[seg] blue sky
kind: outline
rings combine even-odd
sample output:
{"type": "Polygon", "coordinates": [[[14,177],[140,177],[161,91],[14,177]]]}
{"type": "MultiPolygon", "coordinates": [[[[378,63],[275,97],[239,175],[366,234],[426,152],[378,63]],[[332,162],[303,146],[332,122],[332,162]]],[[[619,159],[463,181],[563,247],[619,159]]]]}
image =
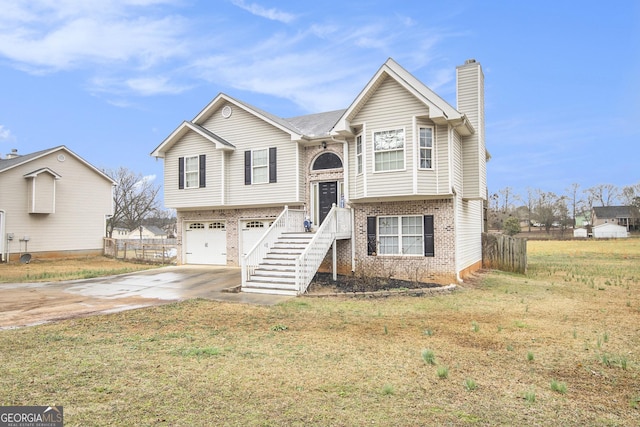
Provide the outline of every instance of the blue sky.
{"type": "Polygon", "coordinates": [[[115,169],[122,166],[162,182],[162,163],[148,154],[185,119],[190,120],[221,91],[284,118],[347,107],[386,59],[392,57],[455,107],[455,67],[471,57],[482,63],[485,75],[487,145],[492,157],[488,165],[488,180],[491,193],[508,186],[523,194],[528,187],[561,193],[574,181],[584,189],[598,184],[631,185],[640,181],[640,2],[636,1],[405,1],[300,1],[234,0],[203,1],[181,0],[0,0],[0,151],[3,157],[14,147],[23,154],[63,144],[99,168],[115,169]]]}

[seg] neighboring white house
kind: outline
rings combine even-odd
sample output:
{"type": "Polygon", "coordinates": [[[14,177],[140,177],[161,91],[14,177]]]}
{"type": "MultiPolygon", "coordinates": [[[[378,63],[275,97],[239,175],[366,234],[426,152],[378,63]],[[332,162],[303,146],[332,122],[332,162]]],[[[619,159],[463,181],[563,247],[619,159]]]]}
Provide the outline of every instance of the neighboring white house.
{"type": "Polygon", "coordinates": [[[592,233],[594,238],[627,238],[628,236],[627,228],[624,226],[618,225],[611,223],[605,223],[592,227],[592,233]]]}
{"type": "Polygon", "coordinates": [[[123,239],[167,239],[167,233],[158,227],[151,225],[143,225],[131,231],[127,231],[121,235],[116,236],[116,229],[114,229],[113,237],[123,239]]]}
{"type": "Polygon", "coordinates": [[[113,213],[113,187],[116,182],[63,145],[33,153],[21,155],[15,150],[0,161],[0,256],[2,260],[15,259],[27,252],[40,257],[76,254],[101,254],[107,216],[113,213]]]}
{"type": "MultiPolygon", "coordinates": [[[[258,270],[262,271],[278,245],[287,246],[283,251],[290,254],[297,245],[302,253],[286,268],[295,270],[296,283],[317,271],[317,258],[325,258],[320,271],[389,276],[450,284],[482,266],[481,237],[486,189],[486,159],[484,115],[484,77],[480,64],[472,59],[457,68],[457,108],[452,106],[390,58],[384,63],[347,109],[283,119],[225,94],[218,94],[192,121],[184,121],[150,154],[164,160],[164,198],[166,206],[177,210],[178,263],[243,266],[243,290],[258,270]],[[301,231],[307,214],[316,232],[312,242],[292,242],[305,236],[293,236],[285,243],[283,231],[301,231]]],[[[304,283],[296,288],[298,293],[306,289],[304,283]]]]}

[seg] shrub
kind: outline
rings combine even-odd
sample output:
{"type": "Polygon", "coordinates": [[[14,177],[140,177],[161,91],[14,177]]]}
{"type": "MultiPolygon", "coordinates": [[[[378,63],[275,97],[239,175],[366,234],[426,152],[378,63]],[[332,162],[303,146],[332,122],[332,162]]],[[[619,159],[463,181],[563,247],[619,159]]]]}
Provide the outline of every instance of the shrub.
{"type": "Polygon", "coordinates": [[[515,217],[509,217],[504,221],[503,230],[504,233],[510,236],[513,236],[517,234],[521,231],[519,219],[515,217]]]}

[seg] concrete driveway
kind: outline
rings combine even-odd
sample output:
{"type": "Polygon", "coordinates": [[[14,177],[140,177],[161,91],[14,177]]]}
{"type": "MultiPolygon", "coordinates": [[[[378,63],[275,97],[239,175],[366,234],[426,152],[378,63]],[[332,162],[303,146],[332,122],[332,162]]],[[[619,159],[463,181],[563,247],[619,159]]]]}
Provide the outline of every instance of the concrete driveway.
{"type": "Polygon", "coordinates": [[[291,298],[286,296],[240,293],[227,291],[241,284],[241,273],[239,268],[206,266],[172,266],[115,276],[62,282],[7,284],[0,284],[0,329],[5,329],[45,323],[52,321],[94,314],[109,313],[194,298],[202,298],[230,302],[266,305],[273,305],[291,298]]]}

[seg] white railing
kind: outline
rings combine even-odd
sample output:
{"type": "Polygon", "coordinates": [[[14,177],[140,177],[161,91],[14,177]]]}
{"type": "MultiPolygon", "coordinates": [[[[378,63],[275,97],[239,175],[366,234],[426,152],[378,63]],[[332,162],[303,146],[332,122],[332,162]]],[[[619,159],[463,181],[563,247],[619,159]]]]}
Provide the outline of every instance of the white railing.
{"type": "Polygon", "coordinates": [[[242,284],[244,285],[250,278],[254,271],[263,260],[273,245],[284,232],[304,232],[304,224],[305,210],[293,210],[285,206],[283,211],[256,244],[242,258],[242,284]]]}
{"type": "MultiPolygon", "coordinates": [[[[315,234],[309,245],[296,261],[296,286],[298,295],[304,293],[312,280],[331,246],[337,238],[347,238],[351,237],[351,213],[349,208],[339,208],[335,204],[327,215],[315,234]]],[[[333,268],[337,268],[334,264],[333,268]]]]}

